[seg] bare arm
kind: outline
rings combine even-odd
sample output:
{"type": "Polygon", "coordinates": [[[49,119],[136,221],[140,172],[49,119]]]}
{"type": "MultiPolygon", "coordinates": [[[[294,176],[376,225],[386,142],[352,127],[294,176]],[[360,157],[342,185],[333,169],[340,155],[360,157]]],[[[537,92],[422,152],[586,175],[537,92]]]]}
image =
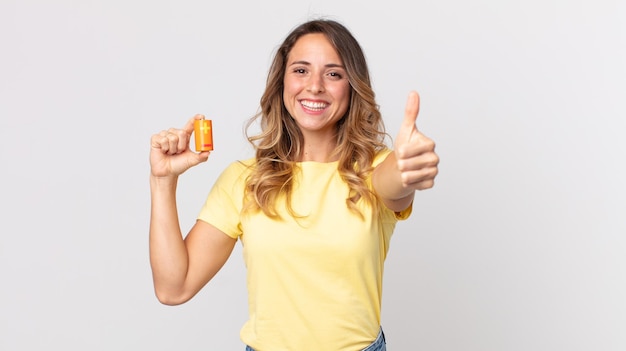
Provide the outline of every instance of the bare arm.
{"type": "Polygon", "coordinates": [[[193,120],[203,116],[196,116],[189,121],[183,129],[169,129],[153,136],[151,140],[150,162],[151,166],[150,186],[151,192],[151,209],[149,242],[150,248],[150,259],[156,296],[162,303],[172,305],[184,303],[194,296],[219,270],[231,254],[236,241],[208,223],[198,220],[184,240],[179,223],[176,202],[176,188],[178,176],[189,168],[207,160],[210,153],[206,152],[197,154],[189,150],[188,146],[193,127],[193,120]]]}
{"type": "Polygon", "coordinates": [[[419,110],[419,95],[415,92],[411,92],[407,101],[404,120],[396,139],[393,152],[375,168],[373,175],[373,183],[374,189],[386,206],[394,211],[399,212],[407,208],[413,202],[415,190],[422,190],[432,188],[438,171],[439,158],[434,151],[436,143],[418,131],[415,124],[419,110]]]}

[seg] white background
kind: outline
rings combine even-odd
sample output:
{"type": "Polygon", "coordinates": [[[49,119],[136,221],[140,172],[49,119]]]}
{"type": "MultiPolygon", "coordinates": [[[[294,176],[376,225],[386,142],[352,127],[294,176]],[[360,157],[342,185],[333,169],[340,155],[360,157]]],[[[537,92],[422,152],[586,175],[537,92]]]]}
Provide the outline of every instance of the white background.
{"type": "Polygon", "coordinates": [[[535,350],[626,350],[626,117],[626,8],[623,1],[492,0],[392,1],[266,1],[245,3],[233,1],[67,1],[0,0],[0,206],[0,350],[244,350],[238,335],[247,313],[244,269],[239,245],[220,274],[189,303],[175,308],[159,305],[152,290],[147,241],[149,213],[148,162],[149,137],[162,129],[181,126],[196,112],[213,119],[216,149],[209,161],[183,175],[179,187],[179,210],[184,231],[191,226],[215,178],[231,161],[252,155],[242,132],[244,122],[257,111],[271,57],[288,31],[301,22],[321,15],[344,22],[361,43],[367,55],[377,96],[390,134],[395,137],[409,89],[419,90],[423,101],[417,127],[436,141],[441,163],[436,188],[417,194],[413,217],[398,225],[387,262],[383,319],[390,350],[468,351],[535,350]]]}

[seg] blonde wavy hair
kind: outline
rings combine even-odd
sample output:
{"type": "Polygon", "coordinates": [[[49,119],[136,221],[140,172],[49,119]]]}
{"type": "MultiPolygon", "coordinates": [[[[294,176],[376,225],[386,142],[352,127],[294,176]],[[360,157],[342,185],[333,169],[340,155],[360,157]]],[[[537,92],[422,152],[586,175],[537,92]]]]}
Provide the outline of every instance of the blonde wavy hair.
{"type": "Polygon", "coordinates": [[[376,203],[375,195],[366,184],[366,179],[373,170],[372,165],[375,155],[386,147],[384,142],[387,135],[371,84],[369,72],[364,54],[359,44],[346,27],[336,21],[320,19],[301,24],[288,35],[276,52],[268,74],[265,91],[260,101],[260,111],[246,124],[246,134],[256,151],[256,161],[246,182],[246,209],[261,210],[271,218],[280,218],[275,208],[278,197],[284,194],[287,208],[292,217],[300,217],[293,210],[291,202],[294,172],[297,161],[301,158],[304,142],[303,135],[285,107],[283,98],[284,80],[288,55],[298,39],[306,34],[321,33],[325,35],[340,56],[346,71],[350,85],[350,103],[345,115],[337,122],[337,146],[333,156],[338,156],[338,172],[349,188],[346,200],[348,208],[362,217],[357,205],[358,200],[363,199],[375,207],[376,203]],[[261,133],[253,136],[248,135],[251,125],[260,120],[261,133]]]}

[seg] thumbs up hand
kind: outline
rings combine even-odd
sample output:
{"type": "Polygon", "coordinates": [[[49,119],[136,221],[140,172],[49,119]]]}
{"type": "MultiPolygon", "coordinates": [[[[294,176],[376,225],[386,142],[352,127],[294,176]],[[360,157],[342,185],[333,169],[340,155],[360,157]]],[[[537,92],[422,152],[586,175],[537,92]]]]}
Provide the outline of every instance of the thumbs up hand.
{"type": "Polygon", "coordinates": [[[407,101],[404,118],[394,144],[394,151],[397,168],[400,173],[400,179],[402,187],[406,191],[423,190],[433,187],[435,178],[438,172],[438,168],[439,158],[435,152],[435,143],[419,131],[416,126],[420,103],[419,95],[413,90],[409,95],[407,101]]]}

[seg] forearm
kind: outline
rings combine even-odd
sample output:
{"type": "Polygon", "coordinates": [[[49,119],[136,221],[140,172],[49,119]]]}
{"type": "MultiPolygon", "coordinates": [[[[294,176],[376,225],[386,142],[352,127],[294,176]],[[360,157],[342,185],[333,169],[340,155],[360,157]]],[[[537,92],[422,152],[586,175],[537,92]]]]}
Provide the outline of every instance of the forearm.
{"type": "Polygon", "coordinates": [[[392,210],[399,212],[409,207],[413,200],[415,191],[412,187],[408,187],[403,184],[401,171],[398,168],[395,155],[393,152],[388,155],[386,159],[375,168],[372,178],[374,190],[383,203],[392,210]]]}
{"type": "Polygon", "coordinates": [[[183,288],[188,269],[188,253],[182,235],[179,223],[176,201],[176,178],[167,179],[152,177],[150,178],[151,196],[151,211],[149,235],[150,259],[155,289],[158,294],[163,291],[167,294],[174,294],[183,288]]]}

